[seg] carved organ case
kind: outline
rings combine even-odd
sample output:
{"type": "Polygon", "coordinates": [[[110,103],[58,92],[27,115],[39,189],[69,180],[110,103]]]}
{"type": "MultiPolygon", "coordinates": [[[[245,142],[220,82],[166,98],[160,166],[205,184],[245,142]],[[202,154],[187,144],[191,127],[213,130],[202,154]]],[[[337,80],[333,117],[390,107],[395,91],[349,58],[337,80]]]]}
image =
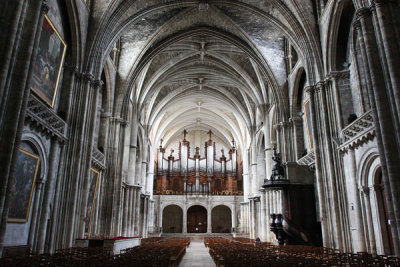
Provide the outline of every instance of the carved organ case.
{"type": "Polygon", "coordinates": [[[199,146],[195,147],[193,157],[191,153],[190,141],[186,140],[187,133],[185,129],[183,136],[183,140],[179,141],[177,155],[177,157],[174,156],[176,150],[172,148],[168,151],[161,144],[158,150],[158,154],[155,166],[157,167],[154,185],[154,194],[165,195],[200,194],[223,195],[234,195],[243,194],[238,189],[238,180],[241,176],[238,170],[237,151],[234,140],[226,156],[225,149],[221,148],[218,158],[216,151],[216,144],[212,139],[212,134],[211,129],[207,134],[209,139],[204,142],[204,153],[201,155],[199,146]]]}

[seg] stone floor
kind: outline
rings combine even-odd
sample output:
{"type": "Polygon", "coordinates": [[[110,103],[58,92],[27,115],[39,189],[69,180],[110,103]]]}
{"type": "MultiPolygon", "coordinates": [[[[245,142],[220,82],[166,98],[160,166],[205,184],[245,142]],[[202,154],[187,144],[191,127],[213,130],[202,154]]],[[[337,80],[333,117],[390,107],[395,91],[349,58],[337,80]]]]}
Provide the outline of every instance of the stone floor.
{"type": "Polygon", "coordinates": [[[209,267],[216,266],[211,257],[209,253],[208,248],[205,247],[203,240],[199,241],[200,240],[192,240],[189,247],[187,248],[186,253],[178,267],[209,267]]]}

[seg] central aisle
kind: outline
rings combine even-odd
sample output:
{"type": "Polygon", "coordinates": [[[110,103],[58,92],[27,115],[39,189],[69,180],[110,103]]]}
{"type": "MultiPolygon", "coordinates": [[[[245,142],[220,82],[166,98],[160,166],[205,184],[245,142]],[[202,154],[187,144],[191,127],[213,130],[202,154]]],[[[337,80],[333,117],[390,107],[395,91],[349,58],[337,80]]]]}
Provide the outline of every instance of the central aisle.
{"type": "Polygon", "coordinates": [[[206,248],[203,241],[197,241],[192,240],[189,246],[186,251],[186,253],[178,267],[211,267],[216,266],[211,257],[208,251],[208,248],[206,248]]]}

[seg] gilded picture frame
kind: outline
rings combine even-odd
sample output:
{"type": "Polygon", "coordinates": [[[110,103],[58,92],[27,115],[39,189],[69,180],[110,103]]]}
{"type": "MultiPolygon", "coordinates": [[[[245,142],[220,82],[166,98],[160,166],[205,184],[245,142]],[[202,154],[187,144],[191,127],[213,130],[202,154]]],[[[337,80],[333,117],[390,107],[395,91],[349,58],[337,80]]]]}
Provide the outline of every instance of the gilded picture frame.
{"type": "Polygon", "coordinates": [[[34,63],[33,73],[30,85],[31,90],[50,107],[54,107],[56,97],[59,85],[62,68],[64,62],[67,45],[66,43],[57,30],[53,23],[46,14],[43,21],[41,34],[37,51],[36,59],[34,63]]]}
{"type": "Polygon", "coordinates": [[[40,157],[37,155],[22,149],[19,149],[18,153],[17,164],[15,175],[15,182],[13,185],[11,190],[12,194],[11,198],[9,211],[8,222],[26,223],[28,220],[31,206],[32,198],[33,197],[36,179],[38,173],[40,162],[40,157]]]}
{"type": "Polygon", "coordinates": [[[314,149],[313,144],[312,124],[311,119],[311,113],[310,100],[309,98],[304,102],[303,107],[303,108],[305,123],[308,140],[309,148],[310,152],[311,151],[314,149]]]}
{"type": "Polygon", "coordinates": [[[93,215],[93,211],[95,206],[95,202],[97,194],[98,184],[100,175],[99,171],[93,168],[90,168],[90,184],[88,196],[88,197],[85,220],[85,234],[88,235],[90,231],[93,215]]]}

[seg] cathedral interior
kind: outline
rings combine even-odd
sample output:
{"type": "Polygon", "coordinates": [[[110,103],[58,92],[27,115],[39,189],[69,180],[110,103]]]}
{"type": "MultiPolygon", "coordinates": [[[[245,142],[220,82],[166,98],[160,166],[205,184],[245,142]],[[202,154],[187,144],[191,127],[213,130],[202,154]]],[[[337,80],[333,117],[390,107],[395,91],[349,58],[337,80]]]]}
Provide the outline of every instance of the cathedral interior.
{"type": "Polygon", "coordinates": [[[168,237],[211,237],[244,238],[277,245],[303,245],[330,248],[341,253],[400,256],[400,15],[400,2],[395,0],[48,0],[0,0],[0,163],[0,255],[28,249],[31,253],[52,255],[61,250],[78,246],[82,240],[141,239],[168,237]]]}

